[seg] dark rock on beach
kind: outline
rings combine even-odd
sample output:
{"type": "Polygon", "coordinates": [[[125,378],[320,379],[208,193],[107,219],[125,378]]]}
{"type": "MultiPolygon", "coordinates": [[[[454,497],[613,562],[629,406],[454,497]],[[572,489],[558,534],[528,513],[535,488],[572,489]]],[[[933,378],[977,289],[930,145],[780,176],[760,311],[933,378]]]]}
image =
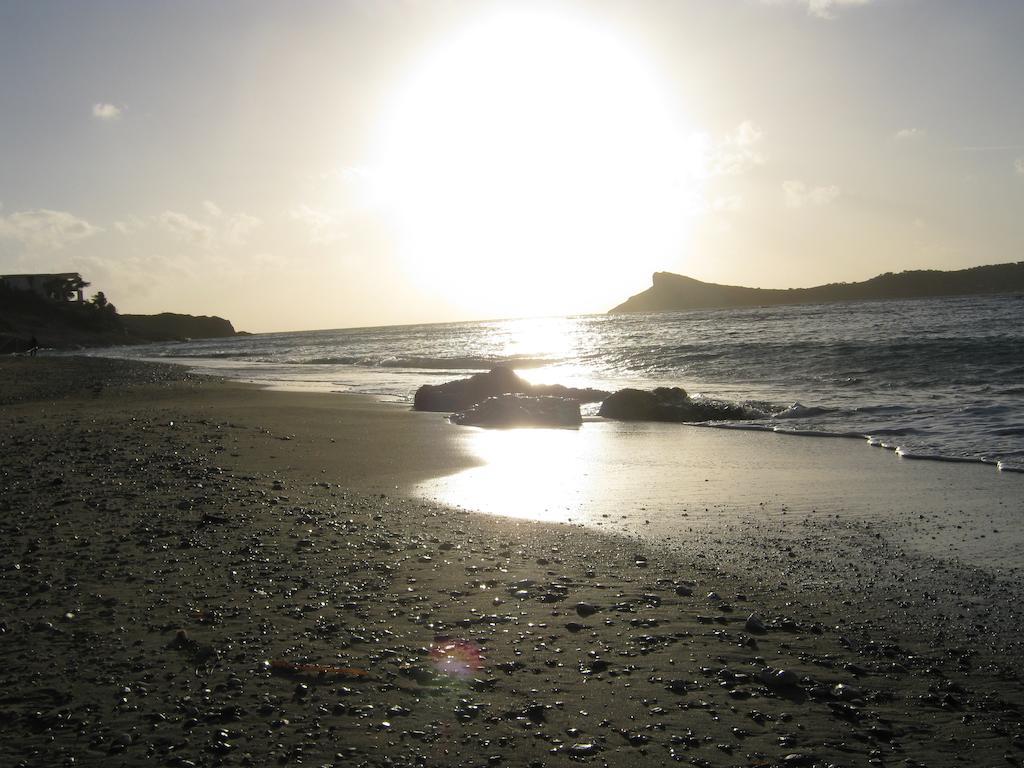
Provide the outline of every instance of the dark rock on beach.
{"type": "Polygon", "coordinates": [[[534,385],[521,378],[510,368],[499,366],[486,373],[478,373],[468,378],[455,380],[438,385],[423,385],[415,392],[414,401],[414,410],[448,412],[463,411],[489,398],[509,394],[519,394],[537,397],[556,397],[581,403],[586,402],[598,402],[607,397],[609,393],[601,390],[572,388],[561,385],[534,385]]]}
{"type": "Polygon", "coordinates": [[[679,387],[659,387],[651,391],[626,388],[613,393],[603,401],[599,413],[601,417],[621,420],[687,422],[719,420],[736,420],[750,418],[750,414],[740,406],[712,401],[697,401],[690,398],[686,391],[679,387]]]}
{"type": "Polygon", "coordinates": [[[578,427],[582,422],[578,401],[555,397],[538,397],[515,394],[508,394],[489,398],[466,410],[452,414],[450,418],[453,423],[461,425],[488,427],[543,426],[556,427],[578,427]]]}

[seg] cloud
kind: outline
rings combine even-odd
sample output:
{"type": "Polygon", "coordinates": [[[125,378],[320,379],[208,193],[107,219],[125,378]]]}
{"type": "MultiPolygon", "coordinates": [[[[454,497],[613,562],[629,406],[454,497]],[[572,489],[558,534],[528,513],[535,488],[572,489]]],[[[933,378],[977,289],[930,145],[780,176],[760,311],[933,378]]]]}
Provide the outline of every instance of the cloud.
{"type": "Polygon", "coordinates": [[[743,122],[732,132],[726,135],[711,152],[707,166],[709,175],[738,175],[765,161],[759,149],[764,134],[757,125],[748,120],[743,122]]]}
{"type": "Polygon", "coordinates": [[[1024,155],[1015,159],[1014,164],[1014,169],[1016,173],[1020,175],[1024,175],[1024,155]]]}
{"type": "Polygon", "coordinates": [[[116,220],[112,225],[113,229],[120,234],[126,236],[142,229],[146,226],[146,222],[134,216],[131,216],[123,220],[116,220]]]}
{"type": "Polygon", "coordinates": [[[168,233],[178,239],[191,244],[208,245],[212,243],[213,237],[213,231],[211,227],[190,217],[186,214],[167,210],[156,216],[157,223],[168,233]]]}
{"type": "Polygon", "coordinates": [[[797,180],[786,180],[782,185],[786,206],[793,209],[828,205],[837,199],[840,194],[840,188],[834,185],[815,187],[808,187],[804,182],[797,180]]]}
{"type": "Polygon", "coordinates": [[[868,5],[875,0],[761,0],[766,5],[800,5],[806,7],[809,15],[823,19],[835,19],[839,8],[868,5]]]}
{"type": "Polygon", "coordinates": [[[316,209],[304,204],[295,207],[290,211],[289,216],[293,221],[299,222],[306,227],[309,243],[315,245],[327,245],[344,239],[345,235],[337,216],[321,209],[316,209]]]}
{"type": "Polygon", "coordinates": [[[897,130],[893,137],[899,141],[911,141],[924,138],[927,134],[925,130],[914,127],[910,127],[897,130]]]}
{"type": "Polygon", "coordinates": [[[92,105],[92,114],[95,118],[106,121],[114,121],[119,120],[122,116],[123,112],[122,108],[110,103],[99,102],[92,105]]]}
{"type": "Polygon", "coordinates": [[[206,200],[203,205],[210,221],[201,221],[181,212],[166,210],[154,218],[162,229],[173,237],[186,243],[206,248],[235,247],[245,245],[253,231],[262,225],[262,219],[245,213],[225,214],[218,206],[206,200]]]}
{"type": "Polygon", "coordinates": [[[0,239],[13,240],[32,250],[59,250],[72,243],[86,239],[103,230],[70,213],[45,209],[38,209],[11,213],[5,216],[0,216],[0,239]]]}
{"type": "Polygon", "coordinates": [[[248,241],[250,234],[263,224],[258,217],[243,213],[237,213],[226,218],[221,229],[221,238],[227,245],[236,246],[244,245],[248,241]]]}

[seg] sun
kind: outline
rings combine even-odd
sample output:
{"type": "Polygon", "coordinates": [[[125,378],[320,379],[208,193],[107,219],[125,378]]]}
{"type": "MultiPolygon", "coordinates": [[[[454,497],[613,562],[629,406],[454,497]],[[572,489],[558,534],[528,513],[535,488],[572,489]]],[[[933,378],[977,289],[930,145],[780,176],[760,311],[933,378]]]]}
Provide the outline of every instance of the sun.
{"type": "Polygon", "coordinates": [[[621,299],[623,291],[644,285],[650,273],[677,259],[697,193],[688,138],[668,92],[648,60],[596,19],[526,5],[490,13],[467,25],[422,60],[396,94],[383,120],[372,165],[378,182],[377,193],[405,271],[421,289],[443,299],[470,317],[507,317],[600,310],[621,299]]]}

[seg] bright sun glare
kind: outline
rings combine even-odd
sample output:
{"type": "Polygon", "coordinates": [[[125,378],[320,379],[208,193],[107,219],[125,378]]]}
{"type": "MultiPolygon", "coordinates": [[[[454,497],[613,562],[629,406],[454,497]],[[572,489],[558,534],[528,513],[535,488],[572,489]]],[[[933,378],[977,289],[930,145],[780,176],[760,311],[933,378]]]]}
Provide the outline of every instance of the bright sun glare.
{"type": "Polygon", "coordinates": [[[605,309],[631,288],[642,289],[650,272],[672,263],[677,258],[696,193],[687,138],[666,90],[642,56],[594,20],[532,6],[508,9],[478,19],[419,63],[388,111],[374,162],[382,202],[406,270],[424,290],[477,317],[519,316],[605,309]]]}

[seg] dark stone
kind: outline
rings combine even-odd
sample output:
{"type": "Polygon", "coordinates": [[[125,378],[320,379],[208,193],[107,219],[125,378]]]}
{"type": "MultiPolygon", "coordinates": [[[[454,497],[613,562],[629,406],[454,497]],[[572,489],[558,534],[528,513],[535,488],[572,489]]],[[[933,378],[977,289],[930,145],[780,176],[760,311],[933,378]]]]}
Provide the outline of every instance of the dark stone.
{"type": "Polygon", "coordinates": [[[600,746],[592,742],[574,744],[565,748],[565,753],[573,758],[578,758],[589,757],[597,754],[600,750],[600,746]]]}
{"type": "Polygon", "coordinates": [[[695,401],[680,387],[660,387],[650,391],[626,388],[613,393],[602,402],[599,415],[609,419],[644,421],[689,422],[720,420],[734,420],[751,418],[751,414],[740,406],[712,401],[695,401]]]}
{"type": "Polygon", "coordinates": [[[450,418],[454,424],[487,427],[518,427],[522,426],[543,427],[578,427],[582,422],[578,402],[556,397],[537,397],[515,394],[507,394],[487,399],[464,411],[452,414],[450,418]]]}
{"type": "Polygon", "coordinates": [[[609,393],[601,390],[568,388],[562,385],[533,385],[518,376],[511,368],[499,366],[486,373],[479,373],[465,379],[460,379],[437,385],[423,385],[415,392],[413,409],[423,411],[453,412],[468,409],[488,398],[508,394],[521,394],[539,397],[555,397],[573,401],[577,403],[602,401],[609,393]]]}

